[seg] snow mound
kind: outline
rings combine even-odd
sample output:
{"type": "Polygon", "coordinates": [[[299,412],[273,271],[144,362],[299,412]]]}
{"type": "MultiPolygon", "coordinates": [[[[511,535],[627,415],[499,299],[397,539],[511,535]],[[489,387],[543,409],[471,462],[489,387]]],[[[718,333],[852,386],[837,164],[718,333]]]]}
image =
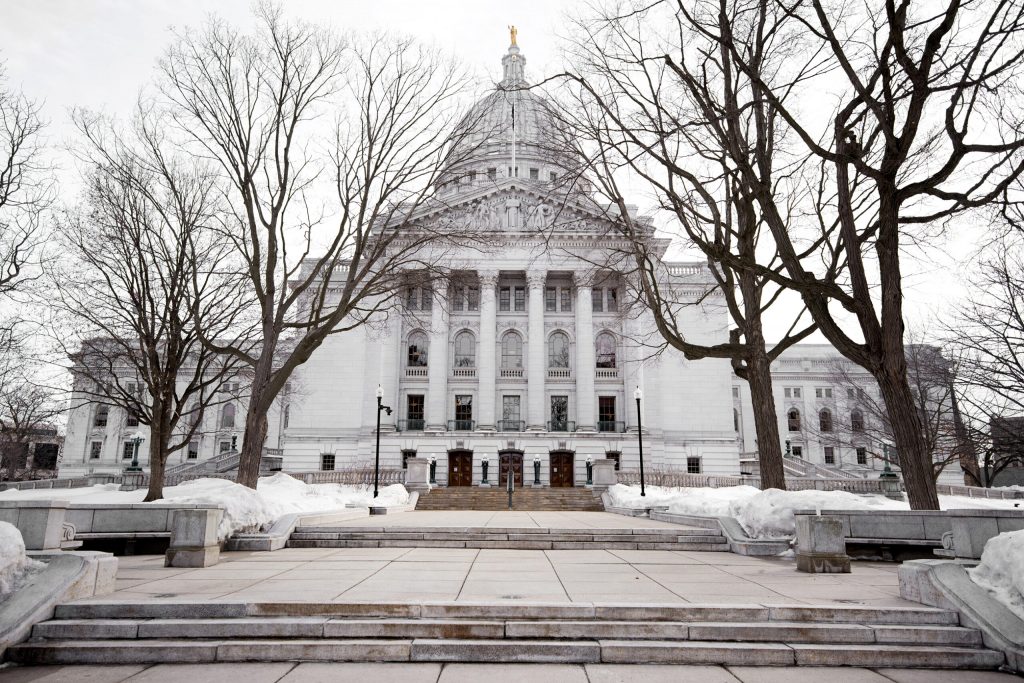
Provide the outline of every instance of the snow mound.
{"type": "MultiPolygon", "coordinates": [[[[375,500],[372,495],[372,487],[365,485],[326,484],[307,484],[282,472],[258,480],[256,491],[225,479],[201,478],[163,489],[164,498],[156,502],[220,506],[226,510],[217,532],[222,541],[237,532],[259,530],[285,514],[322,512],[344,508],[351,505],[362,507],[371,505],[389,507],[409,503],[409,494],[401,483],[383,487],[375,500]]],[[[142,503],[146,490],[119,491],[116,483],[81,488],[61,489],[11,490],[0,493],[0,500],[56,499],[82,503],[142,503]]]]}
{"type": "Polygon", "coordinates": [[[42,563],[27,558],[23,537],[17,527],[7,522],[0,522],[0,596],[9,593],[19,586],[26,572],[30,570],[42,567],[42,563]]]}
{"type": "Polygon", "coordinates": [[[1024,531],[1005,532],[986,542],[979,565],[967,571],[974,582],[991,592],[996,599],[1003,603],[1024,620],[1024,531]]]}

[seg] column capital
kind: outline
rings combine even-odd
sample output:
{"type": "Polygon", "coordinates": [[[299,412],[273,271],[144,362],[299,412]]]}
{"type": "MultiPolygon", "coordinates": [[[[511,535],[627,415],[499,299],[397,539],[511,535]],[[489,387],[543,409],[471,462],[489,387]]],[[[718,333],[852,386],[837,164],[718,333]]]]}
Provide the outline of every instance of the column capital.
{"type": "Polygon", "coordinates": [[[478,270],[477,272],[479,281],[481,288],[494,288],[497,283],[499,275],[497,270],[489,269],[487,270],[478,270]]]}
{"type": "Polygon", "coordinates": [[[547,277],[547,272],[544,270],[529,270],[526,275],[527,281],[530,288],[541,288],[545,285],[547,277]]]}
{"type": "Polygon", "coordinates": [[[593,287],[594,278],[593,274],[586,272],[581,272],[577,271],[573,273],[573,278],[575,286],[579,289],[585,288],[589,289],[593,287]]]}

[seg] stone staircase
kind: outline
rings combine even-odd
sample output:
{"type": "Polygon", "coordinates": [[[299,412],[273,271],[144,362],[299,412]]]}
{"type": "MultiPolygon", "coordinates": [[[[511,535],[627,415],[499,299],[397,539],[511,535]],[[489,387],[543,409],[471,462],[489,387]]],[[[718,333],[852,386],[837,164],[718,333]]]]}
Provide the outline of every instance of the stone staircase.
{"type": "MultiPolygon", "coordinates": [[[[603,511],[600,493],[586,488],[573,488],[521,487],[513,491],[513,509],[523,511],[603,511]]],[[[417,506],[417,510],[508,510],[508,494],[504,488],[466,487],[436,487],[428,493],[421,494],[417,506]]]]}
{"type": "Polygon", "coordinates": [[[600,529],[517,527],[504,528],[488,527],[300,527],[294,530],[287,545],[295,548],[438,547],[461,548],[490,548],[536,550],[578,550],[582,549],[729,551],[727,540],[718,530],[679,527],[673,528],[622,528],[600,529]]]}
{"type": "Polygon", "coordinates": [[[1004,662],[1003,654],[984,649],[979,631],[959,626],[956,613],[937,609],[838,606],[680,605],[604,605],[585,603],[284,603],[138,602],[75,602],[57,606],[54,618],[36,625],[29,640],[7,650],[8,659],[24,664],[111,664],[256,661],[661,663],[738,665],[904,667],[995,669],[1004,662]]]}

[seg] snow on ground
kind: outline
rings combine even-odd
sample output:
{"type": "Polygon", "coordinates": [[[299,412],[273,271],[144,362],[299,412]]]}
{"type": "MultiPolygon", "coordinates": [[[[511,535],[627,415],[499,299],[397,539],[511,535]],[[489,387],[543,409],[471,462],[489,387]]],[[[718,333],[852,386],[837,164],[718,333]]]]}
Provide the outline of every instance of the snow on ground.
{"type": "Polygon", "coordinates": [[[8,594],[18,587],[28,572],[42,567],[42,563],[27,558],[24,542],[20,531],[12,524],[5,522],[0,522],[0,595],[8,594]]]}
{"type": "Polygon", "coordinates": [[[991,592],[995,598],[1006,605],[1024,620],[1024,531],[1016,531],[1001,534],[991,539],[986,544],[979,565],[968,571],[973,581],[991,592]]]}
{"type": "MultiPolygon", "coordinates": [[[[225,508],[225,514],[218,531],[223,540],[238,531],[259,529],[286,514],[301,512],[316,512],[340,509],[349,504],[388,506],[407,504],[410,496],[403,485],[397,484],[381,488],[377,499],[372,498],[372,488],[365,485],[325,484],[307,484],[283,472],[259,479],[256,491],[224,479],[203,478],[164,488],[164,498],[160,501],[187,504],[218,505],[225,508]]],[[[0,500],[54,499],[71,501],[75,503],[142,503],[147,490],[119,491],[117,484],[105,484],[90,487],[59,489],[12,490],[0,492],[0,500]]]]}
{"type": "MultiPolygon", "coordinates": [[[[909,510],[908,503],[889,499],[879,494],[857,494],[841,491],[785,491],[770,489],[764,491],[748,486],[713,488],[688,488],[646,487],[646,496],[641,498],[639,487],[618,484],[608,489],[612,506],[634,508],[667,505],[670,513],[735,517],[751,538],[769,538],[792,537],[795,533],[795,510],[909,510]]],[[[942,509],[969,509],[976,508],[1013,509],[1016,504],[1024,508],[1022,500],[981,499],[956,496],[939,496],[942,509]]]]}

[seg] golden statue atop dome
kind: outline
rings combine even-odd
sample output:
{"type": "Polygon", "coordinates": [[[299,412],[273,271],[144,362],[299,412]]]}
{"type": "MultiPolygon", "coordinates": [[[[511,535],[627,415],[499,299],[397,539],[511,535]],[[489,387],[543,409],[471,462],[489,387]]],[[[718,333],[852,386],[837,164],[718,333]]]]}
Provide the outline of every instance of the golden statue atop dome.
{"type": "Polygon", "coordinates": [[[517,46],[517,33],[518,33],[517,29],[514,25],[510,25],[509,27],[511,42],[511,46],[517,46]]]}

